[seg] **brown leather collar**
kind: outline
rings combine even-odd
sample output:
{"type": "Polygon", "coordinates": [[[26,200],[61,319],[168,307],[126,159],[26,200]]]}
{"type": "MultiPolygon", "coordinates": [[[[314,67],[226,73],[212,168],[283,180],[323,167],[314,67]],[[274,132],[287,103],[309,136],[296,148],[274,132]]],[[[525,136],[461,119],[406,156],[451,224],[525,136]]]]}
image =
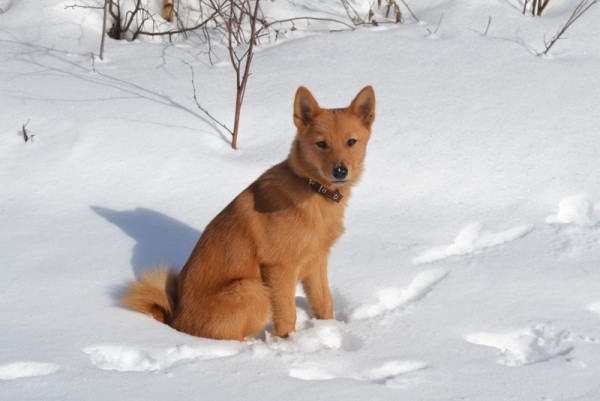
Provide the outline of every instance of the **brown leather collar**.
{"type": "Polygon", "coordinates": [[[316,182],[311,179],[308,179],[308,184],[311,189],[323,196],[337,203],[339,203],[343,197],[343,196],[339,191],[335,190],[330,190],[320,184],[316,182]]]}

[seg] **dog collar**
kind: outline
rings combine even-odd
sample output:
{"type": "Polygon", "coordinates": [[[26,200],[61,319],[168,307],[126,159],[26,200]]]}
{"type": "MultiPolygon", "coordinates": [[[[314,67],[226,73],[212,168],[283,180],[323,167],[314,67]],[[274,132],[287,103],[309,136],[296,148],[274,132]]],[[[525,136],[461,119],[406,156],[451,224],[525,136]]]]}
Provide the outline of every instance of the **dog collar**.
{"type": "Polygon", "coordinates": [[[309,187],[321,195],[337,203],[339,203],[343,197],[343,196],[339,191],[335,190],[330,190],[320,184],[316,182],[309,178],[308,183],[309,187]]]}

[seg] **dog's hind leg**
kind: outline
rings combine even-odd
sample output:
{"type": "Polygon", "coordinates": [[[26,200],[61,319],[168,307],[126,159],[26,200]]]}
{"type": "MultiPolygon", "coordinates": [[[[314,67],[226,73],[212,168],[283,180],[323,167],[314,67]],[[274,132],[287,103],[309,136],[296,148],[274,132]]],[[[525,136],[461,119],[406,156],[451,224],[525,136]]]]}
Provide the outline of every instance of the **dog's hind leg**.
{"type": "Polygon", "coordinates": [[[197,336],[216,339],[228,339],[244,341],[247,336],[257,333],[265,327],[270,315],[270,296],[269,289],[263,285],[261,281],[252,279],[237,279],[226,283],[210,293],[203,294],[199,299],[192,300],[187,306],[182,299],[181,309],[176,311],[169,324],[174,328],[180,331],[197,336]]]}
{"type": "Polygon", "coordinates": [[[270,316],[271,311],[269,290],[260,281],[249,279],[239,279],[228,283],[219,290],[219,294],[213,298],[214,308],[211,312],[212,318],[208,326],[211,338],[228,338],[237,339],[242,341],[248,336],[256,333],[264,328],[270,316]]]}

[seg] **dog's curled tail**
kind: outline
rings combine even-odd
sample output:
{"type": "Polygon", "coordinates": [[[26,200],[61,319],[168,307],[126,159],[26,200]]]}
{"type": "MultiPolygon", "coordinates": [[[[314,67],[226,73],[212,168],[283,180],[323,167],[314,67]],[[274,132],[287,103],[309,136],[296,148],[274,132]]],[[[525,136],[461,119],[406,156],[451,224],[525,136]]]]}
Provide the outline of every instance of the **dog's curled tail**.
{"type": "Polygon", "coordinates": [[[175,304],[177,297],[177,274],[166,266],[159,266],[153,270],[141,273],[137,281],[130,282],[124,292],[122,302],[126,307],[148,315],[161,322],[166,323],[174,310],[175,304]]]}

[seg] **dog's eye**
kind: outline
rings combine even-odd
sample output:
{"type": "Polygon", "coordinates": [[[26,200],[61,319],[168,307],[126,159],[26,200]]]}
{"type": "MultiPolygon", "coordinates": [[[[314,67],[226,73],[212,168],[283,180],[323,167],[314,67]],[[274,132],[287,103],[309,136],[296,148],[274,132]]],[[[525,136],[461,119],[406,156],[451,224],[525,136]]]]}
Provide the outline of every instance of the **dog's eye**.
{"type": "Polygon", "coordinates": [[[352,138],[347,141],[347,145],[350,147],[354,146],[357,142],[357,140],[352,138]]]}
{"type": "Polygon", "coordinates": [[[328,148],[328,146],[327,142],[323,141],[318,141],[320,142],[316,142],[316,145],[321,148],[324,149],[328,148]]]}

